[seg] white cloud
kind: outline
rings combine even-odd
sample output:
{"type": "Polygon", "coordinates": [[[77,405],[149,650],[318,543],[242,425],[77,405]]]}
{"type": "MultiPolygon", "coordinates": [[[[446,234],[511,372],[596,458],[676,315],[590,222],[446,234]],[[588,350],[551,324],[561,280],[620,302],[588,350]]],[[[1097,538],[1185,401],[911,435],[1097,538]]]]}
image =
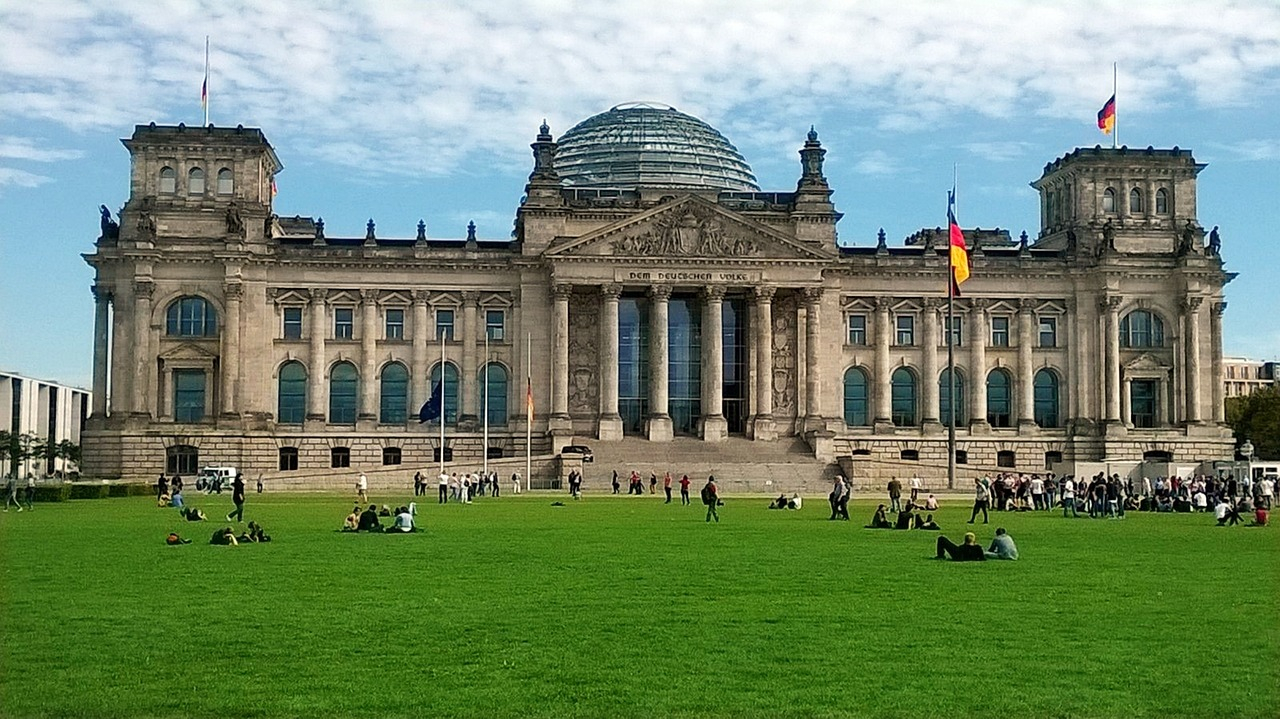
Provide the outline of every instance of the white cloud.
{"type": "Polygon", "coordinates": [[[976,142],[963,144],[962,148],[982,159],[997,162],[1007,162],[1023,158],[1029,150],[1036,146],[1032,143],[1021,141],[1008,141],[1004,142],[976,142]]]}
{"type": "Polygon", "coordinates": [[[904,170],[898,161],[882,150],[870,150],[860,154],[853,166],[854,172],[871,176],[898,174],[904,170]]]}
{"type": "Polygon", "coordinates": [[[1247,161],[1264,161],[1269,162],[1280,161],[1280,138],[1271,138],[1269,139],[1251,139],[1229,144],[1221,143],[1211,145],[1211,147],[1225,152],[1236,159],[1247,161]]]}
{"type": "Polygon", "coordinates": [[[27,138],[4,136],[0,136],[0,158],[40,162],[51,162],[77,159],[83,156],[83,153],[77,150],[67,150],[39,147],[31,140],[27,138]]]}
{"type": "Polygon", "coordinates": [[[0,166],[0,189],[7,187],[34,188],[51,181],[50,177],[39,175],[19,169],[0,166]]]}

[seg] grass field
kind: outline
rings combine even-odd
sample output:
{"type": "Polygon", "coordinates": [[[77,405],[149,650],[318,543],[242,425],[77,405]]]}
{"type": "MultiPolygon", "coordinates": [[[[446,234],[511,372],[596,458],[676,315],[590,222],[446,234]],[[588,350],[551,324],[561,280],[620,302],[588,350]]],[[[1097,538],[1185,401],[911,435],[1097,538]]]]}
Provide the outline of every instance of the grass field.
{"type": "MultiPolygon", "coordinates": [[[[192,525],[140,498],[73,501],[0,516],[0,715],[18,717],[476,716],[481,717],[845,716],[930,717],[1275,717],[1280,714],[1280,529],[1216,528],[1206,515],[1132,515],[1124,521],[1065,520],[1055,514],[994,515],[981,540],[1001,522],[1020,545],[1021,561],[968,564],[931,561],[936,533],[863,530],[875,501],[855,498],[851,523],[827,522],[825,502],[814,501],[801,512],[771,512],[762,498],[728,498],[720,525],[704,523],[702,506],[682,507],[649,497],[591,497],[556,508],[550,495],[478,500],[470,506],[422,504],[420,534],[404,536],[347,535],[334,531],[352,504],[346,496],[250,495],[246,516],[264,523],[275,542],[219,548],[206,544],[230,498],[191,496],[215,521],[192,525]],[[195,542],[170,548],[162,538],[175,529],[195,542]]],[[[959,541],[968,509],[956,504],[939,512],[944,534],[959,541]]]]}

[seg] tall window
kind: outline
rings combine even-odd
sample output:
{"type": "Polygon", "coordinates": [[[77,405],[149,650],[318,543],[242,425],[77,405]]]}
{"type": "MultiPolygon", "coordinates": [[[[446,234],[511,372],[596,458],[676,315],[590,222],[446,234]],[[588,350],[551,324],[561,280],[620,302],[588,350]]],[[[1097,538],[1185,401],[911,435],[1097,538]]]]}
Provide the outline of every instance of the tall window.
{"type": "Polygon", "coordinates": [[[287,307],[283,309],[283,335],[284,339],[301,339],[303,323],[302,314],[302,308],[298,307],[287,307]]]}
{"type": "Polygon", "coordinates": [[[502,426],[507,424],[508,376],[506,369],[498,363],[488,363],[487,368],[487,384],[485,366],[480,369],[477,385],[480,391],[480,396],[478,405],[485,408],[490,426],[502,426]],[[487,399],[484,391],[487,386],[487,399]]]}
{"type": "Polygon", "coordinates": [[[387,309],[385,313],[385,338],[389,340],[399,340],[404,338],[404,309],[387,309]]]}
{"type": "Polygon", "coordinates": [[[350,466],[350,449],[347,447],[333,447],[331,450],[331,468],[346,468],[350,466]]]}
{"type": "Polygon", "coordinates": [[[392,363],[383,368],[380,385],[380,422],[387,424],[403,424],[407,418],[407,396],[409,380],[409,372],[402,363],[392,363]]]}
{"type": "Polygon", "coordinates": [[[1139,189],[1133,188],[1129,195],[1129,209],[1131,213],[1139,213],[1143,212],[1143,196],[1139,189]]]}
{"type": "Polygon", "coordinates": [[[195,337],[208,337],[217,335],[217,318],[216,311],[211,304],[201,297],[190,296],[177,299],[169,305],[166,315],[166,334],[172,336],[195,337]]]}
{"type": "Polygon", "coordinates": [[[868,380],[867,375],[861,368],[851,367],[846,372],[844,376],[844,415],[846,426],[864,426],[869,423],[868,400],[868,380]]]}
{"type": "Polygon", "coordinates": [[[627,433],[638,433],[643,430],[645,417],[648,413],[649,349],[649,320],[648,305],[639,297],[621,297],[619,301],[619,353],[618,382],[619,412],[623,420],[623,430],[627,433]]]}
{"type": "MultiPolygon", "coordinates": [[[[939,380],[939,414],[940,420],[944,426],[950,426],[950,370],[943,370],[939,380]]],[[[962,372],[956,370],[955,377],[955,395],[956,403],[955,407],[956,427],[962,426],[968,423],[965,400],[965,387],[964,376],[962,372]]]]}
{"type": "Polygon", "coordinates": [[[866,315],[848,315],[848,344],[861,346],[867,344],[866,327],[866,315]]]}
{"type": "Polygon", "coordinates": [[[1011,423],[1012,391],[1011,387],[1012,383],[1009,373],[1002,369],[996,369],[989,374],[987,380],[987,421],[993,427],[1009,427],[1011,423]]]}
{"type": "Polygon", "coordinates": [[[963,335],[962,331],[963,327],[963,317],[951,317],[949,322],[947,318],[944,318],[943,323],[945,327],[949,328],[949,333],[951,337],[952,345],[957,347],[962,346],[962,341],[963,335]]]}
{"type": "Polygon", "coordinates": [[[1055,373],[1047,369],[1042,369],[1036,373],[1033,382],[1034,408],[1034,419],[1037,425],[1043,428],[1055,428],[1060,426],[1059,411],[1059,396],[1058,379],[1055,373]]]}
{"type": "Polygon", "coordinates": [[[176,171],[171,167],[166,166],[161,169],[159,177],[159,193],[164,194],[176,194],[176,171]]]}
{"type": "Polygon", "coordinates": [[[742,297],[725,297],[722,304],[723,392],[723,411],[729,433],[737,434],[745,432],[749,409],[748,390],[749,369],[748,365],[749,335],[747,303],[742,297]]]}
{"type": "Polygon", "coordinates": [[[337,424],[354,424],[356,420],[359,377],[355,366],[348,362],[340,362],[333,367],[330,373],[329,394],[329,422],[337,424]]]}
{"type": "Polygon", "coordinates": [[[697,431],[697,421],[701,414],[701,315],[697,301],[692,298],[672,297],[669,302],[668,327],[668,345],[669,355],[668,404],[674,432],[682,434],[690,434],[697,431]]]}
{"type": "Polygon", "coordinates": [[[454,311],[450,309],[437,309],[435,314],[436,316],[436,329],[435,338],[438,342],[442,337],[448,341],[454,341],[454,311]]]}
{"type": "Polygon", "coordinates": [[[486,333],[490,342],[500,342],[504,340],[505,336],[505,313],[501,310],[486,310],[486,333]]]}
{"type": "Polygon", "coordinates": [[[334,339],[352,339],[354,335],[354,308],[335,308],[334,313],[334,339]]]}
{"type": "Polygon", "coordinates": [[[1115,190],[1111,188],[1107,188],[1103,193],[1102,202],[1102,208],[1103,212],[1110,213],[1116,212],[1116,195],[1115,190]]]}
{"type": "MultiPolygon", "coordinates": [[[[442,390],[443,410],[443,418],[446,424],[453,424],[457,422],[458,400],[458,370],[453,364],[445,363],[444,368],[444,382],[442,390]]],[[[433,391],[437,383],[441,382],[441,367],[438,362],[432,370],[430,385],[433,391]]]]}
{"type": "Polygon", "coordinates": [[[301,362],[291,361],[281,366],[278,376],[278,403],[277,422],[284,424],[302,424],[305,418],[306,404],[306,389],[307,375],[305,367],[301,362]]]}
{"type": "Polygon", "coordinates": [[[1039,346],[1043,348],[1052,348],[1057,346],[1056,335],[1056,317],[1039,317],[1039,346]]]}
{"type": "Polygon", "coordinates": [[[202,169],[198,168],[193,168],[189,171],[188,178],[188,194],[193,195],[204,195],[205,191],[205,175],[202,169]]]}
{"type": "Polygon", "coordinates": [[[166,473],[171,475],[175,474],[184,475],[195,475],[199,468],[199,449],[189,445],[174,445],[166,448],[166,473]]]}
{"type": "Polygon", "coordinates": [[[280,447],[278,450],[278,469],[281,471],[297,471],[299,463],[299,457],[298,448],[294,447],[280,447]]]}
{"type": "Polygon", "coordinates": [[[173,374],[174,392],[174,416],[176,422],[197,422],[205,417],[205,372],[201,370],[192,370],[174,370],[173,374]]]}
{"type": "Polygon", "coordinates": [[[1157,383],[1153,380],[1131,380],[1130,385],[1131,422],[1135,428],[1154,428],[1156,423],[1156,393],[1157,383]]]}
{"type": "Polygon", "coordinates": [[[996,347],[1009,347],[1009,331],[1010,319],[1007,317],[991,317],[991,346],[996,347]]]}
{"type": "Polygon", "coordinates": [[[1169,214],[1168,190],[1162,188],[1157,191],[1155,197],[1155,209],[1157,214],[1164,215],[1169,214]]]}
{"type": "Polygon", "coordinates": [[[234,185],[232,169],[223,168],[218,171],[217,178],[217,194],[221,196],[231,195],[233,193],[234,185]]]}
{"type": "Polygon", "coordinates": [[[912,426],[917,424],[917,405],[916,380],[914,374],[905,367],[899,367],[891,376],[891,405],[893,423],[898,426],[912,426]]]}
{"type": "Polygon", "coordinates": [[[1124,317],[1120,324],[1120,342],[1123,347],[1141,348],[1164,347],[1163,321],[1152,312],[1145,310],[1135,310],[1124,317]]]}
{"type": "Polygon", "coordinates": [[[896,317],[896,344],[900,346],[909,346],[914,345],[914,316],[910,315],[900,315],[896,317]]]}

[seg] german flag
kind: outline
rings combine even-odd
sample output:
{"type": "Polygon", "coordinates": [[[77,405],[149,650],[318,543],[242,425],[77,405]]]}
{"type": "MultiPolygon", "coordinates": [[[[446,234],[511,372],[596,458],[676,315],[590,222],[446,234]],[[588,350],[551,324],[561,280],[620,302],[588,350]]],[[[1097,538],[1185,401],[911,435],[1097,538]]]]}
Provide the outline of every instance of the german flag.
{"type": "Polygon", "coordinates": [[[963,234],[954,216],[954,190],[948,194],[949,249],[950,261],[950,271],[953,296],[960,296],[959,286],[970,277],[970,262],[967,248],[963,234]]]}
{"type": "Polygon", "coordinates": [[[1097,124],[1098,128],[1108,135],[1112,134],[1114,128],[1116,116],[1116,97],[1114,93],[1097,114],[1097,124]]]}

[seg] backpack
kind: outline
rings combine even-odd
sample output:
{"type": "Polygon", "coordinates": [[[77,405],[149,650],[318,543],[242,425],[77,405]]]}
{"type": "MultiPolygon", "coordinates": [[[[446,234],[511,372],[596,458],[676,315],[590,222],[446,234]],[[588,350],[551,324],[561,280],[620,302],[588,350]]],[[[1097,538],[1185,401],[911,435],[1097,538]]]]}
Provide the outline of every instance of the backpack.
{"type": "Polygon", "coordinates": [[[716,496],[711,484],[707,483],[701,490],[701,499],[704,505],[709,505],[716,501],[716,496]]]}

